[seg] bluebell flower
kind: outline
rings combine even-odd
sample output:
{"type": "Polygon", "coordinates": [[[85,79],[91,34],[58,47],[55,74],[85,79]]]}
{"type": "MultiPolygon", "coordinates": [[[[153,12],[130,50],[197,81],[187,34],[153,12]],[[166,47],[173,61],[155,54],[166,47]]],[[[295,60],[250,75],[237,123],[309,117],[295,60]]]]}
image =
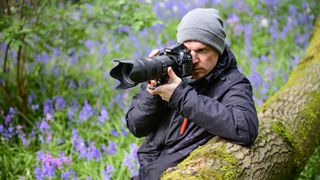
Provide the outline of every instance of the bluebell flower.
{"type": "Polygon", "coordinates": [[[128,135],[128,131],[127,130],[123,130],[122,133],[123,136],[127,136],[128,135]]]}
{"type": "Polygon", "coordinates": [[[95,159],[97,160],[95,161],[99,161],[101,156],[100,150],[99,149],[95,147],[95,143],[94,142],[90,142],[89,146],[87,150],[87,158],[88,160],[95,159]]]}
{"type": "Polygon", "coordinates": [[[251,23],[247,24],[245,27],[244,25],[245,29],[244,31],[245,33],[244,32],[245,37],[245,48],[247,55],[249,55],[250,57],[251,53],[251,42],[252,28],[252,24],[251,23]]]}
{"type": "Polygon", "coordinates": [[[137,157],[137,152],[138,148],[136,144],[130,144],[130,153],[125,155],[124,159],[123,160],[123,164],[127,166],[131,174],[131,176],[135,176],[138,175],[138,170],[140,165],[139,165],[137,157]]]}
{"type": "Polygon", "coordinates": [[[93,110],[89,104],[88,104],[87,100],[86,100],[82,109],[79,114],[79,118],[80,122],[84,122],[88,120],[93,114],[93,110]]]}
{"type": "Polygon", "coordinates": [[[230,13],[228,19],[225,21],[229,24],[228,25],[234,26],[240,23],[240,19],[236,14],[232,13],[230,13]]]}
{"type": "Polygon", "coordinates": [[[102,125],[103,124],[105,120],[109,120],[109,114],[105,107],[104,106],[101,108],[100,115],[98,118],[99,125],[102,125]]]}
{"type": "Polygon", "coordinates": [[[67,113],[68,117],[68,119],[73,120],[74,118],[75,113],[73,108],[71,108],[73,107],[69,108],[67,113]]]}
{"type": "Polygon", "coordinates": [[[126,125],[126,120],[124,116],[121,116],[121,123],[125,125],[126,125]]]}
{"type": "Polygon", "coordinates": [[[46,119],[48,121],[53,120],[53,114],[52,116],[49,112],[48,114],[47,112],[45,120],[46,119]]]}
{"type": "Polygon", "coordinates": [[[55,158],[49,153],[38,152],[38,155],[36,159],[40,165],[41,166],[36,165],[35,167],[34,174],[37,179],[52,178],[54,177],[57,169],[61,169],[63,165],[67,165],[71,164],[71,158],[69,157],[67,157],[62,154],[60,157],[56,158],[55,158]]]}
{"type": "Polygon", "coordinates": [[[60,177],[64,180],[76,179],[76,173],[72,170],[68,170],[65,172],[61,173],[60,177]]]}
{"type": "Polygon", "coordinates": [[[49,113],[53,115],[54,114],[54,110],[52,106],[52,100],[48,99],[46,99],[43,105],[43,113],[45,114],[49,113]]]}
{"type": "Polygon", "coordinates": [[[32,104],[31,107],[34,112],[36,110],[39,109],[39,105],[37,104],[32,104]]]}
{"type": "Polygon", "coordinates": [[[1,123],[0,125],[0,134],[4,133],[5,132],[5,128],[1,123]]]}
{"type": "Polygon", "coordinates": [[[43,133],[50,129],[50,125],[47,123],[45,119],[42,119],[42,120],[38,127],[42,133],[43,133]]]}
{"type": "Polygon", "coordinates": [[[72,132],[71,140],[72,144],[75,149],[75,150],[79,152],[79,155],[81,158],[85,158],[87,155],[87,148],[83,139],[79,137],[78,132],[76,129],[73,129],[72,132]]]}
{"type": "Polygon", "coordinates": [[[99,54],[102,55],[104,55],[108,53],[108,50],[105,43],[103,43],[100,48],[99,50],[99,54]]]}
{"type": "Polygon", "coordinates": [[[65,108],[66,108],[66,104],[63,98],[64,97],[59,96],[57,98],[56,96],[55,103],[55,107],[57,110],[61,110],[65,108]]]}
{"type": "Polygon", "coordinates": [[[69,87],[72,89],[76,89],[77,87],[76,82],[75,84],[74,80],[70,80],[68,81],[69,83],[69,87]]]}
{"type": "Polygon", "coordinates": [[[34,93],[31,93],[28,97],[27,99],[28,103],[28,104],[32,104],[34,98],[35,100],[36,96],[34,93]]]}
{"type": "Polygon", "coordinates": [[[21,134],[20,132],[18,136],[19,138],[22,142],[23,145],[25,146],[29,145],[29,141],[28,141],[24,132],[21,132],[21,134]]]}
{"type": "Polygon", "coordinates": [[[4,52],[0,54],[4,54],[6,50],[7,46],[7,44],[5,43],[1,43],[1,51],[4,52]]]}
{"type": "Polygon", "coordinates": [[[11,107],[10,106],[8,114],[5,116],[5,123],[6,125],[10,125],[11,122],[15,115],[16,113],[17,115],[17,110],[11,107]]]}
{"type": "Polygon", "coordinates": [[[112,173],[114,170],[114,168],[107,163],[106,162],[106,167],[104,171],[102,173],[103,180],[108,180],[112,177],[112,173]]]}
{"type": "Polygon", "coordinates": [[[103,151],[103,154],[106,155],[107,153],[107,146],[103,144],[102,143],[101,147],[103,151]]]}
{"type": "Polygon", "coordinates": [[[116,144],[115,142],[111,141],[109,141],[108,148],[109,154],[111,154],[112,155],[117,153],[116,144]]]}
{"type": "Polygon", "coordinates": [[[113,129],[111,131],[110,129],[110,134],[114,136],[119,136],[119,132],[117,130],[113,129]]]}
{"type": "Polygon", "coordinates": [[[45,53],[37,54],[35,56],[35,61],[37,62],[41,62],[43,64],[47,64],[47,63],[50,59],[50,58],[47,52],[43,52],[45,53]]]}
{"type": "Polygon", "coordinates": [[[71,120],[76,120],[74,119],[75,117],[75,112],[79,107],[78,103],[77,103],[75,100],[70,108],[69,106],[68,113],[68,118],[71,120]]]}

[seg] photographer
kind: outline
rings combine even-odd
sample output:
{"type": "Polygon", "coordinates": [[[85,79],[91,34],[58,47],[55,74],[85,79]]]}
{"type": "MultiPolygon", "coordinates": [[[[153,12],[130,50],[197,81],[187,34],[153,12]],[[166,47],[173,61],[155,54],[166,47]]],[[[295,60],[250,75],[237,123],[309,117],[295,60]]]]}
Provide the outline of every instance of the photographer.
{"type": "MultiPolygon", "coordinates": [[[[132,179],[159,179],[162,172],[168,168],[176,165],[188,156],[190,152],[199,146],[204,144],[214,136],[219,136],[233,143],[245,146],[250,146],[254,141],[257,136],[258,130],[258,121],[256,111],[252,97],[252,88],[248,79],[242,74],[238,70],[235,57],[229,48],[225,44],[225,33],[223,27],[223,22],[219,16],[218,11],[214,9],[195,9],[185,14],[177,28],[177,39],[178,43],[183,43],[189,50],[192,56],[193,69],[191,78],[183,78],[183,80],[175,74],[172,68],[168,68],[168,75],[170,79],[167,83],[153,89],[154,81],[142,84],[139,92],[133,96],[132,103],[127,113],[126,119],[129,130],[137,137],[145,137],[144,141],[138,151],[138,158],[140,163],[139,176],[132,179]]],[[[157,55],[158,51],[153,51],[151,56],[157,55]]]]}

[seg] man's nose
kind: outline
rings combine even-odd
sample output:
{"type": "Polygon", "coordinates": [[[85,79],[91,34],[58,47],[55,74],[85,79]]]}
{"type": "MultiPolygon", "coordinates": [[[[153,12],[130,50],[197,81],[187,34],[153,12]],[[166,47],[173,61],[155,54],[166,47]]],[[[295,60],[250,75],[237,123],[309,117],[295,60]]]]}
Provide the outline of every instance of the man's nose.
{"type": "Polygon", "coordinates": [[[190,52],[190,53],[192,57],[192,61],[194,65],[195,64],[199,61],[197,55],[198,54],[193,51],[190,52]]]}

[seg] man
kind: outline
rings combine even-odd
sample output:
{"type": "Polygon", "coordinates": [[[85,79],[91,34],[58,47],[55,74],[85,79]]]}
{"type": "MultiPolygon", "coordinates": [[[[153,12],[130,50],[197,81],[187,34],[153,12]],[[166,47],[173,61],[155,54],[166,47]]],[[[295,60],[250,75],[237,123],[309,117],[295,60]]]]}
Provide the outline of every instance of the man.
{"type": "MultiPolygon", "coordinates": [[[[257,136],[258,130],[258,123],[256,111],[252,95],[252,88],[247,78],[239,72],[236,65],[236,61],[234,56],[230,50],[225,44],[225,33],[223,27],[223,22],[215,9],[194,9],[184,16],[177,28],[177,39],[178,43],[182,43],[189,49],[192,56],[193,64],[193,70],[191,79],[183,80],[174,74],[172,68],[168,68],[169,82],[154,89],[148,87],[155,85],[153,80],[148,85],[142,84],[140,91],[133,96],[132,103],[129,109],[126,117],[128,128],[135,136],[140,137],[146,136],[143,143],[138,150],[138,157],[140,164],[139,175],[133,179],[159,179],[163,171],[170,167],[174,166],[187,157],[189,153],[199,146],[204,144],[210,139],[215,136],[219,136],[233,143],[248,146],[252,144],[257,136]]],[[[157,52],[152,53],[154,56],[157,52]]]]}

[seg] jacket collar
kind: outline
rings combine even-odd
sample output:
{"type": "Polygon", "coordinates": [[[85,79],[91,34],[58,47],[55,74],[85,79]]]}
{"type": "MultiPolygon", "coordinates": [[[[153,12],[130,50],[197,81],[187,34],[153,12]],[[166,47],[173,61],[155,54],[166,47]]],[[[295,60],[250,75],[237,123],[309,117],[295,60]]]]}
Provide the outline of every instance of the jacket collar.
{"type": "Polygon", "coordinates": [[[214,68],[206,77],[203,78],[206,79],[208,81],[212,79],[215,79],[222,75],[223,73],[224,72],[229,69],[237,68],[237,64],[236,59],[233,53],[230,48],[226,45],[226,46],[222,54],[222,55],[219,56],[217,65],[214,68]]]}

